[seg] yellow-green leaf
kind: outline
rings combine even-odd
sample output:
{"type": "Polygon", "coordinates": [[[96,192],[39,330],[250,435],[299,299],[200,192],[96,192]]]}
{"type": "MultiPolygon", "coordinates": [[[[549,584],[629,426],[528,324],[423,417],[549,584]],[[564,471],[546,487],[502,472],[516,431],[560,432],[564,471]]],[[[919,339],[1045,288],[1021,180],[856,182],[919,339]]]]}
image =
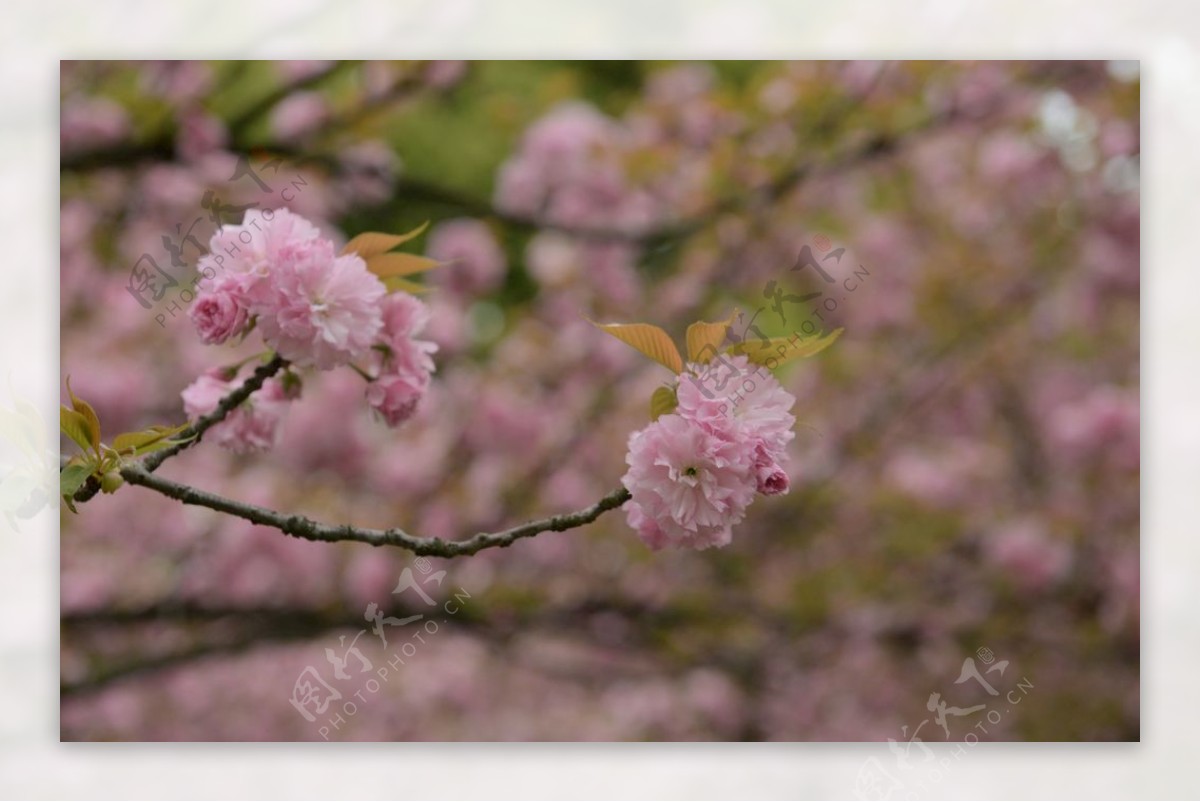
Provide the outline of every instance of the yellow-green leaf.
{"type": "Polygon", "coordinates": [[[633,347],[643,354],[660,363],[677,375],[683,370],[682,360],[675,345],[665,331],[655,325],[638,323],[632,324],[601,324],[590,321],[597,327],[633,347]]]}
{"type": "Polygon", "coordinates": [[[148,446],[155,444],[172,436],[187,428],[188,424],[183,424],[175,427],[157,426],[138,432],[124,433],[116,437],[112,444],[114,449],[121,453],[131,452],[136,453],[145,453],[144,449],[148,446]]]}
{"type": "Polygon", "coordinates": [[[671,413],[675,410],[678,404],[677,392],[673,387],[661,386],[652,394],[650,406],[651,419],[656,420],[662,415],[671,413]]]}
{"type": "Polygon", "coordinates": [[[439,266],[438,262],[430,258],[406,253],[386,253],[373,256],[366,260],[367,268],[379,278],[386,278],[394,276],[405,276],[426,271],[439,266]]]}
{"type": "Polygon", "coordinates": [[[736,312],[727,320],[716,322],[697,322],[690,325],[686,333],[686,341],[689,361],[703,364],[708,362],[717,354],[720,344],[724,341],[729,327],[736,318],[736,312]]]}
{"type": "Polygon", "coordinates": [[[66,385],[73,409],[85,419],[88,440],[92,448],[98,452],[101,439],[101,432],[99,419],[91,405],[74,394],[70,386],[70,376],[66,380],[66,385]]]}
{"type": "Polygon", "coordinates": [[[135,456],[141,456],[168,448],[187,442],[190,438],[184,438],[182,439],[167,439],[159,440],[149,444],[138,446],[135,450],[135,456]]]}
{"type": "Polygon", "coordinates": [[[398,235],[393,235],[377,232],[365,232],[356,236],[350,240],[342,250],[342,254],[356,253],[365,260],[388,251],[419,236],[429,225],[428,220],[420,226],[404,234],[398,235]]]}
{"type": "Polygon", "coordinates": [[[806,338],[792,337],[781,337],[764,340],[746,340],[731,347],[730,354],[745,354],[752,363],[765,366],[771,369],[783,366],[796,359],[810,357],[822,351],[838,339],[844,330],[840,328],[826,334],[806,338]]]}
{"type": "Polygon", "coordinates": [[[60,429],[86,452],[91,446],[91,440],[88,421],[81,413],[60,404],[60,429]]]}

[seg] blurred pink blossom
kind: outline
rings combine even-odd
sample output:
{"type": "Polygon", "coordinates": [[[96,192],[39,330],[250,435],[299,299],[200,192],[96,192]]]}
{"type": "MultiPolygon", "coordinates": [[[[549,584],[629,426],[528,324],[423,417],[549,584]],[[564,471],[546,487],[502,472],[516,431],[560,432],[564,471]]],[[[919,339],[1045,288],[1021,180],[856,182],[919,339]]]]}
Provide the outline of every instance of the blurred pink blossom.
{"type": "Polygon", "coordinates": [[[271,130],[280,141],[291,141],[300,139],[320,127],[329,117],[329,103],[321,94],[314,92],[296,92],[283,100],[275,107],[271,115],[271,130]]]}
{"type": "Polygon", "coordinates": [[[1065,576],[1072,563],[1071,549],[1068,544],[1051,538],[1037,521],[1022,520],[1007,524],[987,535],[984,546],[988,560],[1005,571],[1018,586],[1033,591],[1042,590],[1065,576]]]}
{"type": "Polygon", "coordinates": [[[128,137],[131,131],[131,124],[125,108],[109,98],[91,97],[64,101],[61,112],[60,131],[60,146],[63,153],[85,151],[115,144],[128,137]]]}
{"type": "MultiPolygon", "coordinates": [[[[225,419],[210,429],[206,437],[218,445],[238,453],[245,453],[268,450],[274,445],[282,418],[287,406],[284,390],[277,380],[271,379],[245,402],[232,411],[225,419]]],[[[223,369],[214,369],[203,374],[183,391],[182,397],[186,414],[193,420],[212,412],[221,400],[241,384],[241,380],[232,380],[223,369]]]]}
{"type": "Polygon", "coordinates": [[[228,131],[221,119],[197,109],[185,111],[180,115],[176,140],[176,150],[180,158],[187,162],[195,161],[218,149],[226,146],[228,141],[228,131]]]}
{"type": "Polygon", "coordinates": [[[426,255],[446,265],[436,272],[435,279],[460,294],[467,295],[481,294],[495,288],[503,278],[506,267],[505,256],[489,226],[482,221],[465,218],[457,218],[440,223],[430,233],[426,255]]]}

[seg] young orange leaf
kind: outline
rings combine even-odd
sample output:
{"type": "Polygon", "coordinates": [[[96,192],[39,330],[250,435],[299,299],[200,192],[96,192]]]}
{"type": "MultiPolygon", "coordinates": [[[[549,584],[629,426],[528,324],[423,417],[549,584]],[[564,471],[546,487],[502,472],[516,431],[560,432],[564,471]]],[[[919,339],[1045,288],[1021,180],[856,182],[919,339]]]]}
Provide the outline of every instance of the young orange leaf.
{"type": "Polygon", "coordinates": [[[683,368],[682,360],[675,345],[665,331],[654,325],[638,323],[632,324],[601,324],[589,321],[599,328],[638,350],[638,351],[663,365],[676,374],[682,373],[683,368]]]}
{"type": "Polygon", "coordinates": [[[440,264],[437,261],[426,257],[405,253],[385,253],[373,256],[366,260],[367,268],[378,277],[383,278],[394,276],[404,276],[426,271],[436,267],[440,264]]]}
{"type": "Polygon", "coordinates": [[[429,225],[428,220],[420,226],[404,234],[393,235],[377,232],[365,232],[356,236],[350,240],[342,250],[342,254],[356,253],[365,260],[388,251],[419,236],[429,225]]]}
{"type": "Polygon", "coordinates": [[[716,322],[697,322],[690,325],[687,330],[686,335],[688,358],[690,362],[707,363],[716,355],[719,347],[725,338],[729,327],[736,318],[736,311],[727,320],[716,322]]]}

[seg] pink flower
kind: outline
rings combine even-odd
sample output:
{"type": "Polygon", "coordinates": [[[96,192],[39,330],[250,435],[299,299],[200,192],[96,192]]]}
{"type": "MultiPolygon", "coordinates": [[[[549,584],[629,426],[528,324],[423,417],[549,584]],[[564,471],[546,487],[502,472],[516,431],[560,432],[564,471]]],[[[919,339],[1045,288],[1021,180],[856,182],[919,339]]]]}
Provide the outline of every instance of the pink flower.
{"type": "Polygon", "coordinates": [[[626,508],[628,521],[647,545],[654,549],[670,546],[700,549],[729,544],[731,537],[731,527],[742,520],[747,505],[752,501],[757,485],[754,469],[755,446],[737,438],[729,425],[702,425],[675,414],[668,414],[631,436],[627,458],[629,469],[621,481],[633,496],[626,508]]]}
{"type": "Polygon", "coordinates": [[[218,278],[199,290],[195,301],[188,313],[202,341],[206,344],[219,344],[243,331],[249,319],[247,300],[242,277],[232,275],[218,276],[218,278]]]}
{"type": "MultiPolygon", "coordinates": [[[[634,501],[629,501],[624,505],[629,526],[634,529],[640,539],[651,549],[657,551],[671,544],[666,535],[656,521],[645,513],[640,504],[634,501]]],[[[727,544],[730,538],[726,537],[723,541],[712,545],[722,546],[727,544]]]]}
{"type": "MultiPolygon", "coordinates": [[[[282,386],[276,379],[265,382],[263,387],[231,412],[225,419],[208,430],[206,437],[218,445],[238,453],[245,453],[268,450],[275,444],[280,423],[287,404],[282,386]]],[[[188,418],[194,420],[213,411],[221,400],[240,385],[244,379],[227,379],[225,370],[215,369],[204,373],[181,393],[188,418]]]]}
{"type": "Polygon", "coordinates": [[[366,392],[366,398],[371,407],[379,412],[389,426],[395,427],[409,419],[414,413],[428,386],[428,374],[424,374],[424,382],[419,378],[419,374],[405,373],[383,374],[369,383],[366,392]]]}
{"type": "Polygon", "coordinates": [[[387,296],[383,303],[381,317],[383,329],[382,338],[389,342],[399,339],[412,337],[422,332],[429,321],[430,315],[428,308],[421,300],[412,295],[402,292],[397,292],[387,296]]]}
{"type": "Polygon", "coordinates": [[[290,268],[296,263],[310,256],[314,249],[324,250],[319,230],[310,222],[286,209],[262,210],[247,210],[242,225],[224,225],[213,234],[209,244],[210,252],[199,260],[199,268],[207,278],[200,284],[202,289],[207,287],[222,273],[240,276],[243,281],[242,289],[251,303],[261,303],[266,300],[269,278],[290,268]]]}
{"type": "Polygon", "coordinates": [[[764,446],[759,445],[756,451],[756,459],[754,468],[756,477],[756,489],[761,494],[767,496],[786,494],[790,488],[790,480],[787,474],[775,460],[768,455],[764,446]]]}
{"type": "Polygon", "coordinates": [[[292,263],[275,269],[271,278],[270,294],[259,312],[259,323],[264,341],[285,358],[297,364],[327,370],[359,357],[372,345],[381,327],[380,304],[387,291],[379,279],[367,270],[365,262],[355,254],[334,257],[331,242],[320,240],[313,246],[300,249],[290,255],[292,263]]]}
{"type": "Polygon", "coordinates": [[[425,329],[430,317],[428,307],[414,296],[401,292],[397,292],[385,297],[381,313],[382,324],[381,343],[387,350],[381,358],[380,370],[412,374],[425,374],[421,384],[427,386],[429,375],[436,369],[431,356],[439,349],[435,343],[415,338],[425,329]]]}
{"type": "Polygon", "coordinates": [[[431,374],[435,368],[432,358],[437,349],[436,343],[414,339],[424,328],[429,318],[428,308],[418,299],[405,293],[398,292],[388,296],[383,302],[381,313],[382,326],[380,354],[376,370],[376,377],[369,385],[366,392],[368,403],[381,414],[389,426],[398,426],[412,416],[429,385],[431,374]]]}
{"type": "Polygon", "coordinates": [[[762,444],[773,459],[779,460],[784,457],[787,444],[794,438],[793,426],[796,420],[790,411],[795,402],[794,396],[783,388],[771,373],[763,367],[750,363],[746,356],[719,356],[705,366],[694,366],[696,374],[681,377],[678,389],[678,414],[706,425],[720,427],[724,420],[731,420],[739,438],[762,444]]]}

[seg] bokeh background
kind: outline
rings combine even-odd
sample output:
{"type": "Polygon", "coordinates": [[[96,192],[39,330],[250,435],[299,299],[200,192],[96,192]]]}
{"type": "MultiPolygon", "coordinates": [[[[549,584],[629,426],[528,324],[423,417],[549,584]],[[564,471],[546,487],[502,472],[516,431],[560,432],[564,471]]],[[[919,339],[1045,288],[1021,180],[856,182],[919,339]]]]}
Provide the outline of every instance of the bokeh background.
{"type": "MultiPolygon", "coordinates": [[[[183,418],[178,393],[201,371],[255,351],[200,346],[185,316],[190,264],[174,266],[164,244],[190,230],[206,244],[212,204],[293,208],[341,240],[364,230],[400,231],[432,221],[418,248],[454,264],[429,276],[439,374],[418,418],[396,432],[371,419],[353,371],[309,376],[273,453],[239,458],[204,445],[168,463],[166,474],[230,496],[326,519],[455,538],[590,504],[619,482],[627,433],[647,422],[647,400],[665,372],[587,324],[587,319],[656,322],[680,338],[688,323],[744,310],[773,335],[813,322],[846,329],[834,348],[780,372],[798,400],[790,495],[757,502],[726,550],[650,554],[614,512],[588,527],[459,560],[417,565],[404,552],[304,543],[129,487],[62,517],[61,729],[64,740],[905,740],[961,740],[969,729],[983,740],[1127,740],[1139,738],[1139,188],[1138,66],[1103,62],[946,63],[622,62],[64,62],[61,80],[62,369],[111,433],[183,418]],[[433,598],[471,597],[372,692],[354,661],[338,681],[325,652],[344,653],[371,603],[397,619],[426,610],[416,594],[391,594],[404,568],[447,571],[433,598]],[[131,266],[146,252],[181,284],[146,310],[126,290],[131,266]],[[345,697],[309,722],[290,703],[297,678],[310,665],[345,697]],[[945,734],[926,705],[932,692],[963,710],[985,703],[1001,720],[950,716],[945,734]],[[960,678],[965,659],[988,665],[1008,667],[986,676],[1001,696],[960,678]],[[804,245],[823,256],[829,284],[814,269],[790,270],[804,245]],[[996,702],[1025,679],[1019,706],[996,702]],[[775,292],[818,299],[772,305],[775,292]],[[243,156],[260,180],[236,175],[243,156]]],[[[376,671],[408,636],[393,628],[386,651],[369,630],[356,643],[376,671]]]]}

